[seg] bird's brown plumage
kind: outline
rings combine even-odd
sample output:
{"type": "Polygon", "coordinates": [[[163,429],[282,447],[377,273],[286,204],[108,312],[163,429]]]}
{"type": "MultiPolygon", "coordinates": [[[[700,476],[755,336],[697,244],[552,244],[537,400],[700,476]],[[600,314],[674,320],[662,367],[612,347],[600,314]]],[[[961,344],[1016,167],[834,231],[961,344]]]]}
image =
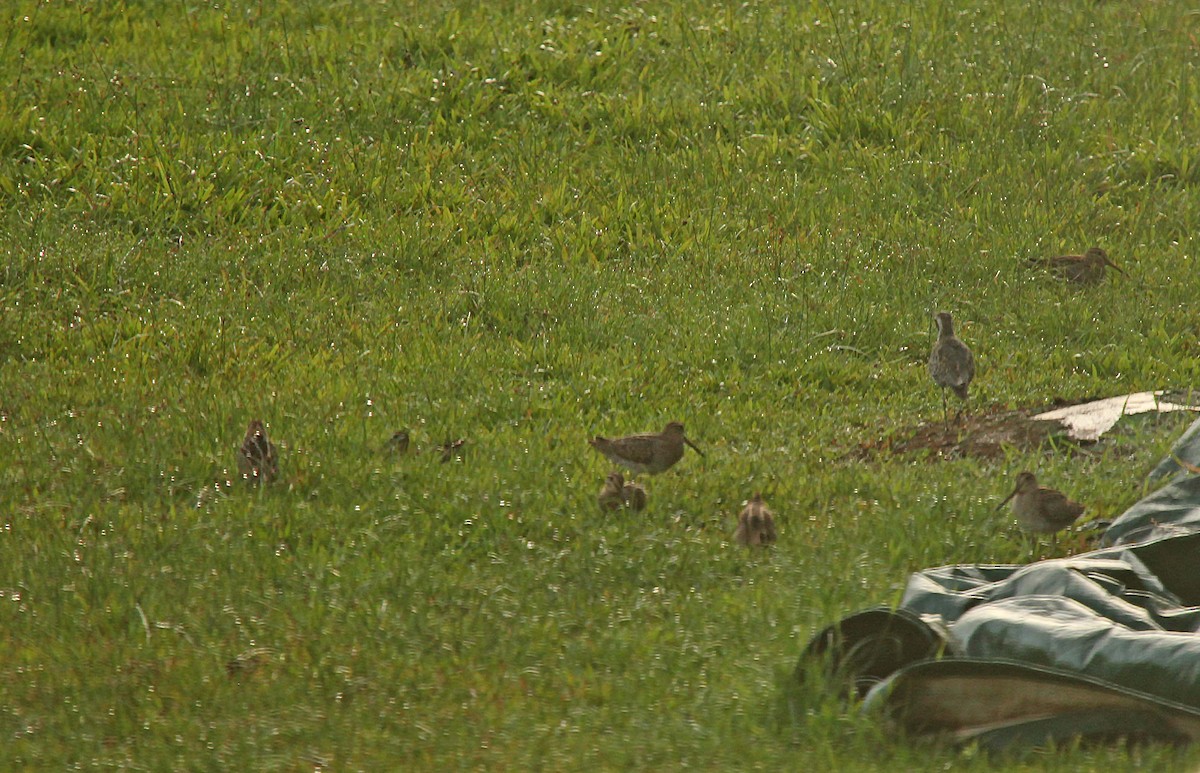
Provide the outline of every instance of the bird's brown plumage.
{"type": "Polygon", "coordinates": [[[1030,261],[1034,264],[1049,268],[1051,272],[1060,278],[1075,284],[1088,285],[1099,283],[1105,276],[1106,267],[1110,267],[1120,273],[1125,273],[1122,269],[1110,260],[1106,252],[1102,248],[1093,246],[1083,255],[1066,255],[1047,258],[1038,258],[1030,261]]]}
{"type": "Polygon", "coordinates": [[[624,480],[621,473],[615,471],[608,474],[604,483],[598,494],[597,499],[601,509],[611,511],[620,508],[624,503],[624,480]]]}
{"type": "Polygon", "coordinates": [[[683,423],[670,421],[661,433],[644,433],[615,438],[596,437],[588,441],[590,445],[611,461],[638,473],[658,474],[670,468],[682,458],[685,444],[691,447],[703,456],[702,452],[685,436],[683,423]]]}
{"type": "Polygon", "coordinates": [[[640,511],[644,509],[648,500],[646,489],[640,484],[633,482],[627,482],[623,485],[622,492],[623,501],[625,506],[634,511],[640,511]]]}
{"type": "Polygon", "coordinates": [[[1012,510],[1019,524],[1028,531],[1036,533],[1054,533],[1069,527],[1086,510],[1083,505],[1072,500],[1058,490],[1040,486],[1034,474],[1025,470],[1017,476],[1015,488],[1000,504],[997,510],[1012,499],[1012,510]]]}
{"type": "Polygon", "coordinates": [[[263,422],[257,418],[249,422],[246,434],[237,454],[237,464],[239,473],[243,479],[253,483],[265,482],[270,483],[278,477],[278,454],[275,445],[269,441],[263,422]]]}
{"type": "Polygon", "coordinates": [[[949,388],[964,402],[968,397],[969,387],[975,373],[974,359],[971,350],[955,335],[951,315],[947,312],[939,312],[935,317],[938,329],[938,338],[932,348],[928,363],[928,370],[935,384],[941,388],[943,402],[944,418],[948,423],[948,412],[945,395],[945,389],[949,388]]]}
{"type": "Polygon", "coordinates": [[[750,546],[765,546],[773,544],[777,538],[774,520],[772,512],[766,505],[760,492],[756,492],[740,513],[738,525],[734,536],[736,541],[743,545],[750,546]]]}

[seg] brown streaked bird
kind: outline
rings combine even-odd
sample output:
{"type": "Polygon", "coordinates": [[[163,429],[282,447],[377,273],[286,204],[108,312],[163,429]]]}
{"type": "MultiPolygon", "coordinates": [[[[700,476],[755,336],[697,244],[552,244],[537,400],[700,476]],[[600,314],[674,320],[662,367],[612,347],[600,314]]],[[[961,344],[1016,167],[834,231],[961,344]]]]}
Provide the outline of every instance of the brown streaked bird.
{"type": "Polygon", "coordinates": [[[453,441],[448,439],[445,443],[438,446],[436,450],[440,453],[440,462],[445,463],[457,457],[461,459],[462,449],[466,441],[464,437],[453,441]]]}
{"type": "Polygon", "coordinates": [[[997,511],[1012,499],[1012,510],[1020,526],[1026,530],[1035,533],[1055,533],[1069,527],[1085,510],[1084,506],[1070,499],[1058,490],[1040,486],[1034,474],[1024,470],[1017,476],[1014,490],[996,507],[997,511]]]}
{"type": "Polygon", "coordinates": [[[1104,279],[1106,267],[1110,267],[1122,274],[1126,272],[1110,260],[1104,249],[1093,245],[1084,255],[1067,255],[1048,258],[1037,258],[1030,260],[1031,264],[1047,267],[1058,277],[1074,284],[1085,285],[1097,284],[1104,279]]]}
{"type": "Polygon", "coordinates": [[[685,436],[683,423],[670,421],[661,433],[645,433],[610,439],[598,435],[588,443],[611,461],[638,473],[658,474],[670,468],[683,457],[685,443],[702,456],[705,455],[685,436]]]}
{"type": "Polygon", "coordinates": [[[736,542],[749,547],[771,545],[776,541],[777,535],[772,511],[767,507],[760,492],[756,492],[739,514],[739,522],[734,535],[736,542]]]}
{"type": "Polygon", "coordinates": [[[623,476],[620,472],[613,471],[607,475],[605,482],[599,492],[597,499],[601,509],[611,511],[619,509],[625,503],[624,490],[625,484],[623,476]]]}
{"type": "Polygon", "coordinates": [[[403,455],[408,453],[410,446],[410,435],[408,429],[402,429],[395,432],[387,442],[385,446],[386,450],[396,454],[403,455]]]}
{"type": "MultiPolygon", "coordinates": [[[[962,341],[955,336],[951,315],[947,312],[939,312],[935,317],[938,333],[938,338],[933,347],[928,362],[928,370],[935,384],[941,388],[944,414],[944,422],[948,425],[948,411],[945,390],[949,387],[963,402],[967,400],[969,386],[973,378],[975,370],[972,352],[962,341]]],[[[962,413],[961,407],[958,416],[962,413]]]]}
{"type": "Polygon", "coordinates": [[[231,678],[241,675],[247,676],[270,662],[275,653],[271,648],[254,648],[240,654],[226,663],[226,671],[231,678]]]}
{"type": "Polygon", "coordinates": [[[253,483],[265,482],[270,483],[278,477],[278,455],[276,447],[268,438],[263,422],[258,419],[253,419],[249,423],[245,437],[238,451],[237,462],[239,473],[243,479],[253,483]]]}
{"type": "Polygon", "coordinates": [[[635,482],[628,482],[623,485],[622,492],[623,503],[628,508],[634,511],[640,511],[645,508],[648,499],[646,489],[641,485],[635,482]]]}

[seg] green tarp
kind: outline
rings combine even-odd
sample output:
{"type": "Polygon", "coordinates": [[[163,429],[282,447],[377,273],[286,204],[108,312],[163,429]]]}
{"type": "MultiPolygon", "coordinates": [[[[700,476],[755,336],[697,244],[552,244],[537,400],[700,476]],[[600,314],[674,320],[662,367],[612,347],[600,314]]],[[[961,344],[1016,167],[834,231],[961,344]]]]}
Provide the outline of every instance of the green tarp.
{"type": "Polygon", "coordinates": [[[994,749],[1072,739],[1134,738],[1184,742],[1200,740],[1200,477],[1177,465],[1175,459],[1200,465],[1200,423],[1196,421],[1149,478],[1162,486],[1123,513],[1103,534],[1099,549],[1084,554],[1025,565],[962,565],[935,568],[912,574],[899,608],[859,612],[829,627],[813,638],[799,664],[798,679],[817,661],[850,682],[868,707],[882,709],[910,734],[941,734],[994,749]]]}

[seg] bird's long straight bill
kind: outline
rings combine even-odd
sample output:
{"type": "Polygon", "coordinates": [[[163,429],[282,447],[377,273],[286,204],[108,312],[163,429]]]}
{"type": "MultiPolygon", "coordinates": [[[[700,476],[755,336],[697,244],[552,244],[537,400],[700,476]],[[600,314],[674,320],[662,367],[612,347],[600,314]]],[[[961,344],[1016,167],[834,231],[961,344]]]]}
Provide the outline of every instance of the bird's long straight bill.
{"type": "Polygon", "coordinates": [[[695,451],[702,456],[706,455],[691,441],[684,436],[684,442],[695,451]]]}
{"type": "Polygon", "coordinates": [[[995,508],[996,512],[1003,508],[1017,493],[1017,489],[1015,489],[995,508]]]}

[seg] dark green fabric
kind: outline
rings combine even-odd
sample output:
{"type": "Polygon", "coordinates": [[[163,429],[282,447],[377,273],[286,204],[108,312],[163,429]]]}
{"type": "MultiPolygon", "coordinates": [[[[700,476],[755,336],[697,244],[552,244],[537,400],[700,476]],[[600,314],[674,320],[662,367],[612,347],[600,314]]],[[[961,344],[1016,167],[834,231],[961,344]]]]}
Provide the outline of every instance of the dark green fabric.
{"type": "Polygon", "coordinates": [[[1188,735],[1173,732],[1171,726],[1164,724],[1160,715],[1151,712],[1123,711],[1116,713],[1104,710],[1082,709],[1075,712],[1066,712],[1046,718],[1033,719],[981,732],[970,739],[989,751],[997,752],[1030,746],[1044,746],[1066,738],[1079,737],[1091,742],[1099,743],[1132,739],[1141,742],[1156,742],[1180,745],[1190,742],[1188,735]]]}
{"type": "MultiPolygon", "coordinates": [[[[939,642],[942,662],[1015,663],[1107,688],[1179,710],[1200,712],[1200,540],[1200,477],[1173,465],[1172,458],[1200,459],[1200,420],[1193,425],[1155,472],[1159,481],[1171,475],[1168,483],[1129,508],[1103,533],[1100,549],[1082,555],[1024,565],[962,565],[933,568],[911,575],[898,610],[870,610],[833,625],[813,639],[800,663],[824,657],[863,693],[883,681],[882,694],[894,688],[895,677],[916,664],[929,661],[933,647],[916,646],[920,641],[939,642]],[[896,646],[898,629],[912,646],[896,646]]],[[[1041,723],[1004,738],[1061,738],[1110,727],[1111,718],[1091,712],[1092,706],[1059,706],[1054,722],[1043,716],[1026,718],[1041,723]]],[[[901,698],[872,699],[895,710],[901,698]]],[[[993,678],[982,668],[980,678],[993,678]]]]}
{"type": "Polygon", "coordinates": [[[1200,740],[1200,711],[1136,691],[1114,687],[1107,682],[1081,673],[1045,668],[1017,662],[948,658],[919,661],[898,670],[869,694],[864,706],[886,710],[896,724],[914,734],[943,735],[959,742],[973,742],[986,749],[999,751],[1079,738],[1089,742],[1104,742],[1118,739],[1183,743],[1200,740]]]}

